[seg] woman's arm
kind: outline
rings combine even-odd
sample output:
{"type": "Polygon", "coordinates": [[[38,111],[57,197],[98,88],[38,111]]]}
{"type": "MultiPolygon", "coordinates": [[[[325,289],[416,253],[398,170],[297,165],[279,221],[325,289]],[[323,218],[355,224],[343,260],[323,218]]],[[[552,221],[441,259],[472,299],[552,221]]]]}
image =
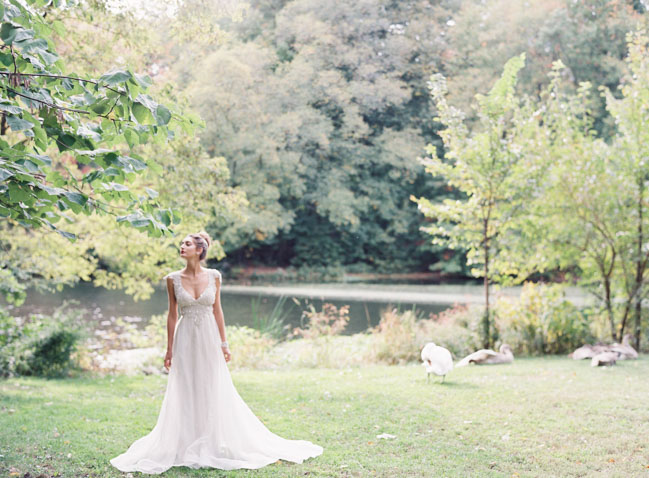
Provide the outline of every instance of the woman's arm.
{"type": "Polygon", "coordinates": [[[222,343],[222,350],[224,354],[226,362],[230,361],[231,355],[226,340],[226,336],[224,319],[224,315],[222,310],[220,298],[221,286],[220,274],[217,274],[217,288],[215,300],[213,306],[213,314],[215,318],[221,339],[222,343]]]}
{"type": "Polygon", "coordinates": [[[168,341],[167,342],[167,350],[164,365],[167,371],[171,365],[172,351],[175,327],[178,318],[177,305],[174,288],[173,279],[169,276],[167,279],[168,305],[167,330],[168,341]]]}

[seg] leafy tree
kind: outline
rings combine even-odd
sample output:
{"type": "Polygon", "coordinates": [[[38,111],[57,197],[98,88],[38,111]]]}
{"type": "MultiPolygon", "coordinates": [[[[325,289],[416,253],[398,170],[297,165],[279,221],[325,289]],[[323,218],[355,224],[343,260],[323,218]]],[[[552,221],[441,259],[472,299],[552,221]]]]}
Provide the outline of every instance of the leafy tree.
{"type": "Polygon", "coordinates": [[[135,195],[126,184],[148,169],[159,171],[160,167],[153,161],[124,150],[123,146],[135,147],[150,141],[166,142],[178,127],[189,133],[202,121],[190,114],[183,115],[156,101],[145,92],[151,85],[150,77],[125,70],[113,70],[95,79],[68,72],[54,48],[52,34],[64,35],[64,26],[60,21],[48,22],[45,16],[50,9],[62,6],[64,2],[56,2],[54,7],[42,0],[33,0],[26,3],[12,0],[3,4],[0,13],[3,21],[0,31],[0,88],[0,108],[2,115],[0,126],[0,216],[16,221],[24,227],[38,227],[46,225],[71,240],[76,240],[76,235],[54,225],[63,218],[70,220],[65,211],[77,213],[121,214],[116,217],[117,222],[146,230],[155,237],[171,232],[169,226],[180,221],[179,213],[169,208],[159,208],[156,190],[148,189],[144,195],[135,195]],[[68,166],[72,163],[83,165],[75,175],[68,166]]]}
{"type": "MultiPolygon", "coordinates": [[[[444,37],[446,48],[439,69],[448,79],[450,93],[449,100],[462,109],[468,107],[477,91],[481,91],[494,82],[500,73],[500,67],[507,59],[521,51],[526,52],[526,67],[520,74],[519,86],[522,93],[538,96],[548,83],[547,70],[554,61],[561,60],[565,67],[562,71],[574,89],[581,83],[587,81],[594,85],[603,85],[615,91],[626,69],[624,58],[626,53],[625,34],[645,20],[644,10],[635,9],[629,0],[609,0],[545,2],[511,2],[504,0],[487,1],[464,1],[461,8],[451,16],[452,26],[448,28],[444,37]]],[[[602,98],[594,97],[591,106],[594,117],[594,126],[600,135],[608,137],[613,133],[614,125],[602,98]]]]}
{"type": "MultiPolygon", "coordinates": [[[[177,236],[167,235],[155,241],[150,240],[147,229],[128,227],[115,228],[113,215],[88,215],[69,210],[64,215],[70,220],[65,229],[77,238],[74,242],[45,228],[25,227],[9,217],[0,224],[0,289],[8,301],[19,305],[25,300],[28,287],[52,291],[82,280],[92,280],[96,286],[122,289],[136,300],[149,298],[160,281],[160,269],[177,267],[177,236]]],[[[51,40],[65,57],[68,68],[82,78],[97,78],[108,68],[127,72],[133,66],[150,73],[155,82],[147,91],[165,104],[169,103],[186,110],[186,102],[174,83],[167,66],[168,51],[161,48],[162,32],[129,11],[115,13],[101,1],[91,1],[72,8],[49,9],[47,17],[50,24],[60,22],[64,26],[51,34],[51,40]]],[[[135,144],[131,147],[124,143],[120,149],[122,156],[127,150],[130,157],[155,158],[156,168],[130,177],[129,190],[135,197],[148,197],[148,190],[157,192],[156,202],[159,209],[173,209],[183,216],[180,234],[205,228],[214,235],[213,225],[234,218],[245,202],[242,192],[227,186],[229,175],[225,158],[209,156],[195,138],[184,134],[175,134],[169,140],[135,144]]],[[[89,166],[79,163],[67,152],[57,156],[50,154],[54,162],[64,159],[67,175],[81,179],[89,166]]],[[[214,246],[210,250],[210,258],[221,259],[224,253],[216,236],[214,246]]],[[[117,210],[125,205],[114,202],[112,207],[117,210]]]]}
{"type": "Polygon", "coordinates": [[[630,69],[620,88],[622,96],[619,100],[609,88],[603,88],[607,107],[616,124],[616,133],[610,147],[615,166],[615,170],[623,187],[615,192],[622,200],[615,214],[624,219],[623,228],[615,230],[620,242],[620,277],[621,287],[625,296],[625,304],[619,326],[619,337],[623,336],[633,309],[635,315],[634,332],[636,349],[639,349],[642,324],[642,301],[647,295],[647,269],[649,261],[649,238],[647,234],[649,227],[649,219],[647,211],[649,200],[649,133],[646,128],[649,122],[649,38],[645,31],[638,31],[627,34],[628,51],[627,62],[630,69]]]}
{"type": "MultiPolygon", "coordinates": [[[[571,270],[575,278],[598,298],[605,311],[612,340],[619,340],[624,334],[634,309],[646,294],[646,268],[649,257],[646,246],[647,169],[644,126],[648,117],[649,88],[646,82],[647,38],[644,33],[629,34],[629,72],[621,89],[622,98],[618,99],[608,88],[602,86],[608,109],[617,126],[615,135],[609,143],[597,137],[592,97],[590,82],[581,83],[575,95],[562,77],[565,66],[560,62],[556,62],[551,75],[551,82],[535,109],[538,113],[537,149],[541,154],[546,174],[543,188],[534,195],[528,206],[529,222],[534,224],[534,229],[528,229],[526,240],[529,247],[527,258],[539,271],[554,267],[571,270]]],[[[636,314],[636,342],[638,346],[642,318],[641,309],[636,314]]]]}
{"type": "Polygon", "coordinates": [[[535,173],[522,153],[520,139],[528,122],[529,113],[515,93],[517,74],[524,65],[525,53],[510,59],[505,65],[503,73],[487,95],[476,95],[480,129],[470,132],[465,123],[465,115],[446,102],[447,89],[445,79],[441,74],[432,75],[430,87],[439,115],[439,120],[445,128],[439,132],[444,142],[444,158],[440,157],[435,146],[428,145],[429,157],[421,159],[427,171],[435,176],[442,176],[450,186],[462,192],[464,197],[456,200],[450,199],[438,202],[424,198],[412,197],[426,217],[431,218],[434,223],[421,229],[434,236],[433,242],[455,249],[466,249],[468,263],[474,276],[483,277],[485,300],[483,339],[486,347],[491,345],[489,288],[491,281],[503,279],[517,270],[517,266],[507,259],[507,237],[516,229],[518,217],[522,215],[527,185],[535,173]]]}
{"type": "Polygon", "coordinates": [[[250,15],[233,29],[237,38],[207,53],[197,68],[194,59],[182,70],[196,79],[188,87],[208,125],[202,140],[210,153],[227,157],[233,186],[244,189],[250,202],[246,222],[231,222],[223,231],[229,256],[235,260],[255,258],[285,265],[363,263],[380,269],[418,268],[434,260],[408,195],[445,187],[431,179],[416,160],[427,142],[433,141],[432,106],[424,86],[436,54],[430,22],[444,22],[447,14],[441,6],[431,11],[417,2],[385,4],[376,1],[342,2],[333,9],[312,0],[286,2],[252,2],[250,15]]]}

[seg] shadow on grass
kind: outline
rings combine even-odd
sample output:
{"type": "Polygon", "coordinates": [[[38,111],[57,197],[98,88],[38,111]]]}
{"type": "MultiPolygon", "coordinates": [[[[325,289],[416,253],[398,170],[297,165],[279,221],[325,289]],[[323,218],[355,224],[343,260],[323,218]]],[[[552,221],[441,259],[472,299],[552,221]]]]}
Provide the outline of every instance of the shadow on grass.
{"type": "Polygon", "coordinates": [[[456,381],[452,380],[446,380],[442,382],[438,380],[432,380],[427,383],[424,379],[424,384],[433,387],[443,387],[453,389],[472,389],[481,388],[476,385],[472,383],[456,381]]]}

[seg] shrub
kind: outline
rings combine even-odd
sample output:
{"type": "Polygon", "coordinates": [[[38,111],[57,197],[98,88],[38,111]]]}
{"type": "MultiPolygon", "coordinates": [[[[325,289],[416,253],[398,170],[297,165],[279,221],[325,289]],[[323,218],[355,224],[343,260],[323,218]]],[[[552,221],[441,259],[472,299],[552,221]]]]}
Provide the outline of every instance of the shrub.
{"type": "Polygon", "coordinates": [[[59,377],[66,376],[70,369],[77,367],[73,357],[78,341],[87,334],[87,329],[81,323],[83,310],[79,309],[64,310],[68,304],[65,303],[50,316],[34,314],[26,318],[10,316],[5,310],[0,310],[0,376],[9,377],[17,375],[34,375],[48,377],[59,377]]]}
{"type": "Polygon", "coordinates": [[[260,331],[246,326],[226,326],[226,337],[232,349],[233,357],[230,363],[235,367],[264,368],[267,353],[271,350],[277,341],[270,335],[261,333],[260,331]]]}
{"type": "Polygon", "coordinates": [[[421,321],[417,344],[420,351],[427,342],[433,342],[448,349],[457,360],[481,348],[481,334],[482,320],[484,308],[479,305],[456,304],[438,314],[432,314],[429,319],[421,321]]]}
{"type": "Polygon", "coordinates": [[[417,343],[417,318],[414,311],[407,311],[400,313],[395,309],[387,309],[381,314],[381,318],[379,324],[371,330],[375,340],[375,356],[377,360],[385,362],[389,364],[398,364],[417,360],[420,353],[417,343]]]}
{"type": "Polygon", "coordinates": [[[317,311],[311,303],[308,310],[303,312],[302,318],[307,318],[309,321],[306,327],[296,328],[292,331],[294,336],[299,335],[306,338],[311,339],[323,336],[330,336],[337,335],[345,329],[349,320],[349,304],[338,308],[334,305],[329,303],[324,303],[321,311],[317,311]]]}
{"type": "Polygon", "coordinates": [[[420,361],[420,353],[426,343],[433,342],[448,349],[457,358],[462,357],[476,350],[480,343],[479,327],[482,314],[482,307],[454,304],[454,306],[438,314],[431,314],[428,319],[418,318],[414,311],[399,312],[395,309],[387,310],[382,313],[380,323],[371,331],[374,337],[375,360],[391,364],[396,364],[420,361]]]}
{"type": "Polygon", "coordinates": [[[515,353],[526,354],[560,354],[570,352],[579,346],[593,339],[586,314],[581,311],[573,304],[565,299],[564,288],[560,284],[546,285],[528,282],[524,284],[519,298],[501,297],[497,299],[494,309],[496,326],[502,342],[510,345],[515,353]]]}

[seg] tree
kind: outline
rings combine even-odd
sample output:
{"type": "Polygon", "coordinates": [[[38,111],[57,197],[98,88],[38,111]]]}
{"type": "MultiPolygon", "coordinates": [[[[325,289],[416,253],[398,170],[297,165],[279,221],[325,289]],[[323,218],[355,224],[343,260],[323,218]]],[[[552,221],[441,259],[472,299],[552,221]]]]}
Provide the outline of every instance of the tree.
{"type": "Polygon", "coordinates": [[[609,89],[602,86],[608,109],[617,126],[610,143],[597,136],[596,125],[598,114],[592,110],[599,104],[593,101],[590,82],[580,83],[576,95],[571,91],[573,87],[564,75],[565,65],[559,61],[554,64],[548,89],[544,91],[535,108],[539,113],[537,119],[537,150],[542,152],[542,162],[547,173],[543,188],[535,194],[528,204],[529,223],[534,223],[534,233],[528,233],[526,240],[530,250],[527,256],[537,270],[542,271],[555,267],[572,271],[575,279],[597,297],[605,312],[612,340],[620,340],[625,333],[632,310],[636,306],[636,345],[639,345],[639,331],[642,321],[640,302],[645,294],[646,270],[649,257],[645,232],[648,228],[646,213],[648,197],[646,183],[648,177],[645,124],[649,118],[649,86],[646,81],[647,39],[643,32],[629,35],[629,75],[623,79],[622,98],[617,99],[609,89]]]}
{"type": "Polygon", "coordinates": [[[50,10],[63,6],[65,2],[55,2],[54,6],[43,0],[31,0],[26,3],[12,0],[1,5],[0,12],[3,21],[0,31],[0,110],[2,114],[0,132],[0,215],[25,227],[38,227],[46,225],[74,242],[76,235],[54,225],[63,218],[71,222],[66,212],[82,213],[117,214],[117,222],[145,230],[154,237],[171,233],[170,226],[180,221],[179,213],[169,208],[159,208],[156,190],[148,189],[144,195],[135,195],[126,184],[148,169],[159,172],[159,166],[152,160],[144,158],[132,151],[135,146],[151,141],[166,142],[178,128],[190,133],[202,121],[192,114],[182,115],[174,109],[158,103],[145,92],[151,85],[150,77],[125,70],[113,70],[95,79],[67,72],[63,61],[54,50],[52,34],[64,35],[64,27],[60,21],[47,22],[45,16],[50,10]],[[76,175],[68,165],[72,163],[82,165],[76,175]],[[130,154],[123,148],[127,145],[131,150],[130,154]]]}
{"type": "Polygon", "coordinates": [[[225,45],[200,51],[184,64],[183,74],[195,78],[187,87],[208,125],[202,139],[208,152],[228,158],[233,186],[245,189],[250,202],[245,223],[234,221],[224,228],[221,235],[228,240],[228,255],[235,260],[257,259],[281,265],[302,265],[357,264],[386,271],[409,267],[415,270],[432,262],[432,248],[419,228],[417,213],[409,194],[437,190],[443,193],[443,186],[430,177],[415,159],[427,142],[433,141],[432,103],[424,87],[438,53],[434,41],[449,3],[431,8],[414,1],[386,4],[374,0],[338,2],[335,9],[313,0],[287,2],[254,1],[247,19],[232,28],[234,39],[225,45]]]}
{"type": "Polygon", "coordinates": [[[636,349],[639,349],[642,324],[642,301],[647,295],[647,272],[649,261],[649,238],[646,233],[649,228],[649,216],[646,211],[649,206],[649,132],[647,128],[649,121],[649,38],[644,30],[627,34],[628,54],[626,58],[629,70],[620,87],[622,97],[618,99],[610,89],[603,88],[607,109],[615,121],[616,131],[611,146],[617,173],[625,187],[616,193],[623,198],[620,209],[616,213],[626,220],[624,229],[615,231],[621,240],[620,251],[620,279],[625,297],[625,303],[619,328],[619,337],[624,334],[632,308],[635,314],[634,333],[636,349]]]}
{"type": "Polygon", "coordinates": [[[486,347],[491,345],[489,289],[490,283],[514,272],[516,268],[503,253],[507,247],[507,236],[515,230],[518,217],[522,215],[528,180],[532,179],[535,171],[523,155],[519,140],[528,122],[529,110],[523,107],[515,92],[517,74],[524,65],[525,53],[510,59],[505,65],[503,74],[486,96],[476,95],[476,106],[480,129],[470,132],[465,123],[465,115],[446,101],[447,88],[444,77],[440,74],[432,75],[430,87],[439,115],[439,120],[445,128],[439,132],[445,146],[443,159],[432,144],[426,148],[431,157],[422,158],[421,162],[430,174],[444,177],[448,185],[461,191],[465,197],[457,200],[447,199],[440,203],[424,198],[411,197],[425,216],[433,220],[432,224],[421,229],[434,236],[433,242],[455,249],[466,249],[468,263],[474,276],[483,277],[485,301],[485,310],[483,322],[483,339],[486,347]]]}

